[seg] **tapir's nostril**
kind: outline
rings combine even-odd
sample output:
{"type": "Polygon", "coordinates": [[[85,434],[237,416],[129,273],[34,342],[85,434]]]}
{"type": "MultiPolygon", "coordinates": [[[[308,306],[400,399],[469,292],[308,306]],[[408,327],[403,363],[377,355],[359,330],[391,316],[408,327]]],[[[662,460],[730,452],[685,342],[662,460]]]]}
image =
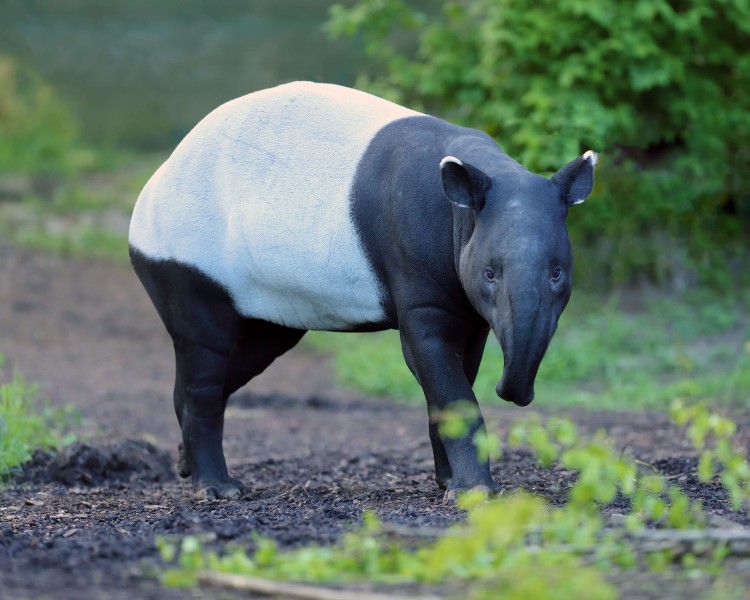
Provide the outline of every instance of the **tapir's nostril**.
{"type": "Polygon", "coordinates": [[[522,407],[530,404],[534,398],[534,394],[533,383],[531,386],[523,385],[516,385],[510,382],[504,372],[503,376],[496,386],[496,393],[501,398],[522,407]]]}

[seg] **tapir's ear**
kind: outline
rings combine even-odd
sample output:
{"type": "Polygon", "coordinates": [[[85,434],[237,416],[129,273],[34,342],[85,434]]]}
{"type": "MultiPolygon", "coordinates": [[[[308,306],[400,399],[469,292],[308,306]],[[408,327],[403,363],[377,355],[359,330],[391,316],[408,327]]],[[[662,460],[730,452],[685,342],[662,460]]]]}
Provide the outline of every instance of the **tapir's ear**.
{"type": "Polygon", "coordinates": [[[445,156],[440,163],[442,189],[447,199],[454,204],[463,207],[479,210],[484,206],[486,193],[492,185],[492,179],[481,170],[452,156],[445,156]]]}
{"type": "Polygon", "coordinates": [[[568,206],[582,203],[590,194],[593,188],[594,176],[594,168],[597,162],[598,158],[597,154],[589,150],[558,171],[550,180],[560,188],[563,202],[568,206]]]}

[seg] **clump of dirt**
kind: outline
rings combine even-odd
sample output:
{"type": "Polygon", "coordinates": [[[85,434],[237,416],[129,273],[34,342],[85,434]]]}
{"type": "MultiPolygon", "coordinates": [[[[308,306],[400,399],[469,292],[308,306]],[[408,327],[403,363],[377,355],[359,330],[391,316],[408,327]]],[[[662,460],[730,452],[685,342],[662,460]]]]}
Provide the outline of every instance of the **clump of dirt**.
{"type": "Polygon", "coordinates": [[[37,451],[29,462],[24,465],[21,474],[16,478],[16,482],[41,484],[53,482],[70,487],[97,487],[128,484],[165,482],[175,478],[171,457],[166,452],[143,440],[126,440],[97,447],[78,442],[67,447],[57,454],[52,454],[42,451],[37,451]]]}

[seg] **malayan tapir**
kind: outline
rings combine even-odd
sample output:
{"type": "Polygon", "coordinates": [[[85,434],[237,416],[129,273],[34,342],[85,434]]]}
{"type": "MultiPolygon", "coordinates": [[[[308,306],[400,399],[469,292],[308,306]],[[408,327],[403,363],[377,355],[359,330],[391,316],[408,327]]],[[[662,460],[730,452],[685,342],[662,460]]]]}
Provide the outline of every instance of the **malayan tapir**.
{"type": "Polygon", "coordinates": [[[132,263],[173,340],[176,362],[174,403],[182,434],[179,470],[182,476],[192,475],[193,489],[200,498],[238,498],[247,492],[246,485],[228,474],[222,444],[224,414],[228,398],[298,342],[307,330],[360,331],[398,329],[405,361],[423,389],[427,402],[437,484],[452,498],[457,491],[478,488],[497,491],[487,460],[479,460],[473,434],[485,427],[480,415],[464,437],[444,437],[434,417],[459,401],[477,402],[472,389],[490,328],[501,341],[505,368],[496,389],[498,396],[523,407],[533,400],[536,373],[571,293],[573,262],[566,222],[569,207],[582,201],[591,193],[596,154],[588,150],[549,178],[531,173],[504,153],[489,135],[429,116],[359,91],[335,85],[297,82],[250,94],[220,106],[201,121],[148,181],[135,206],[129,237],[132,263]]]}

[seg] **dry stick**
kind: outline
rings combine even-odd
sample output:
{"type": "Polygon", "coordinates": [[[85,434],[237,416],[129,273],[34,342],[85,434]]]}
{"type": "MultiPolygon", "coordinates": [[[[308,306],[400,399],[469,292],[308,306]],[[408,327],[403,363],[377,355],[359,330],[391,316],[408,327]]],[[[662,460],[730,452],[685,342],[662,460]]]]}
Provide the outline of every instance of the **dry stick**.
{"type": "Polygon", "coordinates": [[[359,600],[438,600],[437,596],[399,596],[370,593],[358,590],[342,590],[295,583],[281,582],[232,574],[209,571],[201,571],[198,575],[199,584],[218,586],[270,596],[279,596],[304,600],[351,600],[355,598],[359,600]]]}
{"type": "MultiPolygon", "coordinates": [[[[750,556],[750,528],[730,528],[713,528],[690,530],[664,529],[623,532],[622,540],[630,540],[636,552],[650,552],[662,550],[672,550],[680,554],[691,552],[705,553],[704,545],[716,546],[723,544],[728,555],[741,557],[750,556]]],[[[425,540],[432,541],[442,537],[463,537],[471,535],[470,531],[459,530],[449,531],[427,527],[416,528],[385,523],[380,528],[384,535],[402,539],[425,540]]],[[[565,546],[554,546],[555,549],[583,553],[588,549],[565,546]]],[[[528,545],[527,550],[538,552],[543,549],[528,545]]],[[[546,550],[554,549],[547,546],[546,550]]]]}
{"type": "Polygon", "coordinates": [[[384,535],[399,538],[403,538],[424,539],[433,541],[443,537],[454,537],[461,538],[470,536],[473,532],[462,530],[448,530],[443,528],[433,527],[420,527],[404,526],[391,523],[381,523],[380,528],[380,532],[384,535]]]}
{"type": "Polygon", "coordinates": [[[635,463],[646,467],[650,470],[657,473],[659,472],[657,468],[653,465],[647,462],[637,459],[632,459],[635,463]]]}
{"type": "Polygon", "coordinates": [[[721,529],[716,528],[700,530],[648,530],[628,533],[628,537],[634,541],[636,550],[645,551],[672,550],[679,551],[683,553],[699,551],[706,552],[700,546],[704,544],[716,545],[724,544],[729,555],[736,556],[750,556],[750,530],[744,529],[721,529]]]}

